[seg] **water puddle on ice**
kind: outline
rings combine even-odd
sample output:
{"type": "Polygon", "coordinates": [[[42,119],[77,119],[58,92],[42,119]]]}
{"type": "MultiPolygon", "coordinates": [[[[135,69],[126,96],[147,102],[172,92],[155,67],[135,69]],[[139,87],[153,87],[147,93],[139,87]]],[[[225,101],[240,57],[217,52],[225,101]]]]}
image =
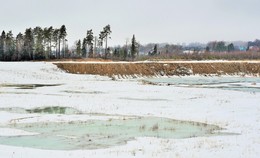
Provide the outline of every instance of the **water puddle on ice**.
{"type": "Polygon", "coordinates": [[[67,150],[102,149],[125,144],[129,141],[139,137],[154,137],[166,139],[179,139],[197,137],[204,137],[220,135],[226,135],[229,133],[221,133],[222,128],[218,127],[218,126],[195,122],[181,121],[171,119],[154,117],[135,117],[127,119],[119,119],[97,120],[62,122],[46,122],[9,124],[6,128],[17,129],[32,133],[40,133],[36,135],[22,136],[0,136],[0,144],[21,147],[25,147],[52,150],[67,150]]]}
{"type": "Polygon", "coordinates": [[[161,99],[147,98],[135,98],[123,97],[125,98],[120,98],[120,99],[134,101],[170,101],[166,99],[161,99]]]}
{"type": "Polygon", "coordinates": [[[82,113],[78,110],[74,108],[68,107],[50,106],[52,107],[40,107],[36,108],[28,109],[17,107],[4,108],[0,108],[0,111],[4,111],[13,113],[17,113],[26,114],[26,113],[30,114],[34,113],[45,114],[69,114],[67,115],[72,114],[80,114],[82,113]]]}
{"type": "Polygon", "coordinates": [[[71,91],[67,90],[66,91],[62,91],[62,92],[74,94],[102,94],[105,92],[97,91],[73,91],[69,90],[71,91]]]}
{"type": "Polygon", "coordinates": [[[51,87],[56,86],[60,86],[63,84],[3,84],[1,85],[0,86],[1,87],[9,87],[19,89],[35,89],[41,87],[51,87]]]}
{"type": "Polygon", "coordinates": [[[144,83],[156,84],[163,85],[167,85],[184,86],[188,87],[205,88],[214,88],[226,90],[231,90],[247,92],[260,92],[260,78],[258,77],[195,77],[191,76],[193,77],[181,77],[161,78],[153,78],[144,80],[144,83]]]}

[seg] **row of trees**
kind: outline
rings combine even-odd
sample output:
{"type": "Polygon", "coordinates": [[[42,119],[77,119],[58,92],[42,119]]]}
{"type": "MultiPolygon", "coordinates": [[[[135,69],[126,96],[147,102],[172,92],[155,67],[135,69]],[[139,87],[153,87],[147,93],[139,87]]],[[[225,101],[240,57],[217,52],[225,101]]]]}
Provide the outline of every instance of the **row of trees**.
{"type": "Polygon", "coordinates": [[[27,28],[24,33],[19,33],[15,38],[12,31],[7,32],[3,31],[0,37],[0,60],[5,61],[37,60],[59,59],[64,58],[76,57],[81,58],[85,58],[102,57],[106,59],[111,58],[118,60],[134,60],[138,56],[139,50],[139,44],[136,42],[135,35],[133,35],[131,45],[126,45],[122,47],[108,47],[108,41],[112,32],[110,25],[106,25],[100,32],[98,36],[94,36],[93,29],[87,30],[86,36],[81,40],[76,41],[76,47],[74,51],[69,50],[66,38],[67,34],[66,27],[67,26],[63,25],[59,28],[47,27],[43,28],[39,27],[31,28],[27,28]]]}
{"type": "Polygon", "coordinates": [[[35,60],[55,58],[61,58],[65,57],[66,51],[67,50],[66,43],[66,38],[67,34],[65,25],[63,25],[59,28],[47,27],[43,28],[39,27],[31,28],[27,28],[24,33],[25,34],[19,33],[15,38],[11,30],[8,32],[2,31],[0,38],[0,60],[8,61],[31,60],[35,60]]]}
{"type": "Polygon", "coordinates": [[[206,51],[209,52],[209,51],[214,52],[231,52],[235,51],[235,47],[234,47],[233,43],[231,43],[227,45],[226,44],[224,41],[218,41],[220,42],[215,41],[213,42],[209,42],[206,48],[206,51]]]}
{"type": "Polygon", "coordinates": [[[108,47],[108,39],[110,34],[112,33],[110,25],[108,25],[103,28],[104,29],[100,32],[98,40],[96,36],[94,38],[94,35],[92,29],[87,31],[86,37],[81,41],[82,40],[78,40],[76,43],[76,52],[79,57],[87,57],[91,58],[100,56],[103,53],[101,52],[103,49],[103,44],[105,41],[105,48],[104,57],[107,58],[110,49],[108,47]],[[99,48],[99,52],[97,52],[97,45],[99,48]]]}
{"type": "Polygon", "coordinates": [[[136,39],[134,34],[131,40],[131,44],[129,46],[126,42],[126,45],[122,46],[124,47],[119,46],[115,48],[114,49],[114,50],[112,54],[112,58],[118,60],[132,60],[132,61],[136,59],[139,55],[139,49],[140,45],[136,40],[136,39]],[[129,48],[130,46],[130,50],[129,48]]]}
{"type": "Polygon", "coordinates": [[[126,44],[125,46],[121,47],[120,46],[112,48],[113,47],[108,47],[108,40],[110,37],[109,35],[112,33],[110,25],[106,25],[103,29],[99,34],[98,38],[96,38],[98,37],[93,35],[93,33],[92,29],[87,31],[86,37],[81,40],[76,41],[76,48],[75,50],[78,57],[84,57],[89,58],[98,57],[102,57],[106,59],[108,58],[112,58],[118,60],[125,60],[129,59],[134,60],[137,56],[139,52],[138,47],[139,49],[139,44],[136,42],[135,35],[132,37],[130,49],[128,49],[128,45],[126,44]],[[105,48],[102,47],[105,45],[105,48]]]}
{"type": "MultiPolygon", "coordinates": [[[[0,60],[10,61],[31,60],[40,60],[57,59],[73,57],[85,58],[102,57],[106,59],[110,58],[118,60],[134,60],[138,56],[140,51],[142,55],[147,55],[153,58],[162,57],[177,57],[189,59],[190,58],[219,58],[224,57],[231,58],[229,56],[214,54],[214,52],[234,52],[235,50],[233,43],[228,44],[222,41],[217,41],[208,43],[205,51],[206,44],[203,48],[197,50],[193,48],[190,52],[195,55],[185,55],[184,51],[186,48],[180,45],[168,44],[150,44],[143,46],[137,43],[134,34],[129,45],[128,40],[124,46],[108,47],[108,41],[112,32],[110,25],[106,25],[97,36],[94,36],[93,29],[87,30],[86,35],[82,40],[78,40],[74,51],[69,51],[66,38],[67,36],[66,26],[64,24],[59,28],[53,28],[52,26],[43,28],[39,27],[31,28],[27,28],[24,33],[19,33],[15,38],[12,31],[7,32],[3,31],[0,36],[0,60]],[[204,55],[203,52],[207,52],[204,55]]],[[[257,40],[251,43],[252,46],[258,46],[260,42],[257,40]]],[[[259,56],[251,55],[248,57],[255,58],[259,56]]]]}
{"type": "Polygon", "coordinates": [[[163,55],[161,56],[170,56],[171,54],[175,54],[183,52],[184,48],[180,45],[170,44],[161,44],[149,43],[151,44],[144,45],[140,45],[140,50],[139,48],[140,52],[144,55],[153,56],[163,55]]]}

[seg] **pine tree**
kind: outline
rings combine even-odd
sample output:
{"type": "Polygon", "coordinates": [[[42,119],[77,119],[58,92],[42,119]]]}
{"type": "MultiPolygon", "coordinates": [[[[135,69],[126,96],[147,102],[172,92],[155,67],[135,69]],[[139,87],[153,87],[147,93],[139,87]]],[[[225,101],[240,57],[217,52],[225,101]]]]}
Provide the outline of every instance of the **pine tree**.
{"type": "Polygon", "coordinates": [[[78,56],[81,56],[82,52],[80,51],[82,50],[81,47],[81,40],[78,40],[76,44],[76,52],[78,56]]]}
{"type": "Polygon", "coordinates": [[[90,30],[88,30],[87,33],[87,37],[86,38],[87,44],[89,47],[89,57],[92,58],[93,56],[93,44],[94,38],[92,29],[90,30]]]}
{"type": "Polygon", "coordinates": [[[228,52],[231,52],[235,50],[235,48],[232,42],[231,44],[230,44],[227,46],[228,52]]]}
{"type": "Polygon", "coordinates": [[[7,52],[6,56],[6,60],[10,61],[14,59],[12,58],[15,52],[15,43],[12,31],[9,31],[6,35],[6,51],[7,49],[6,53],[7,52]]]}
{"type": "Polygon", "coordinates": [[[59,39],[59,54],[64,58],[65,56],[65,39],[67,35],[66,28],[65,24],[64,26],[63,24],[60,29],[59,39]],[[62,56],[60,53],[61,53],[60,50],[61,52],[60,48],[61,40],[63,43],[63,50],[62,48],[63,52],[62,50],[62,56]]]}
{"type": "Polygon", "coordinates": [[[26,29],[24,37],[24,52],[22,58],[24,60],[30,60],[34,59],[33,50],[34,45],[34,41],[33,32],[31,28],[27,29],[26,29]]]}
{"type": "Polygon", "coordinates": [[[58,29],[54,29],[52,37],[53,43],[54,41],[55,53],[55,57],[58,58],[59,58],[58,52],[59,53],[58,49],[59,41],[59,34],[60,30],[58,29]]]}
{"type": "Polygon", "coordinates": [[[35,27],[33,30],[33,33],[35,38],[34,53],[35,60],[36,59],[43,59],[44,57],[44,37],[43,30],[42,28],[38,26],[39,27],[35,27]]]}
{"type": "Polygon", "coordinates": [[[93,55],[94,49],[93,44],[91,44],[89,48],[89,57],[92,58],[94,57],[94,53],[93,55]]]}
{"type": "Polygon", "coordinates": [[[138,52],[137,48],[138,50],[138,46],[135,38],[135,36],[134,34],[132,38],[131,51],[131,57],[133,61],[135,57],[136,58],[138,52]]]}
{"type": "Polygon", "coordinates": [[[44,36],[44,40],[45,54],[45,58],[48,59],[50,58],[51,54],[51,50],[52,44],[51,46],[52,42],[52,38],[54,30],[52,26],[48,28],[46,28],[48,27],[44,28],[43,32],[44,36]]]}
{"type": "Polygon", "coordinates": [[[104,38],[104,34],[102,30],[99,35],[98,45],[99,47],[99,53],[100,55],[103,48],[103,43],[105,36],[104,38]]]}
{"type": "Polygon", "coordinates": [[[100,35],[99,39],[100,38],[103,43],[104,38],[106,40],[105,53],[105,60],[107,58],[107,54],[108,54],[107,50],[107,46],[108,36],[112,33],[110,25],[108,25],[104,27],[103,30],[104,31],[101,31],[100,35]]]}
{"type": "Polygon", "coordinates": [[[210,52],[210,48],[211,47],[207,46],[205,51],[208,52],[210,52]]]}
{"type": "Polygon", "coordinates": [[[16,55],[16,60],[21,60],[23,54],[24,46],[24,37],[22,33],[19,33],[16,38],[16,53],[17,57],[16,55]]]}
{"type": "Polygon", "coordinates": [[[87,49],[86,51],[87,44],[87,40],[88,39],[84,38],[82,44],[82,56],[88,57],[87,56],[87,49]]]}
{"type": "Polygon", "coordinates": [[[223,52],[227,50],[227,47],[225,46],[225,42],[221,41],[219,42],[217,42],[215,49],[217,52],[223,52]]]}
{"type": "Polygon", "coordinates": [[[157,44],[155,44],[153,52],[153,55],[157,55],[158,53],[158,48],[157,44]]]}
{"type": "Polygon", "coordinates": [[[2,33],[0,37],[0,60],[4,60],[5,56],[5,46],[6,36],[5,31],[2,31],[2,33]]]}
{"type": "Polygon", "coordinates": [[[123,49],[123,60],[126,60],[128,55],[128,51],[127,46],[123,49]]]}
{"type": "Polygon", "coordinates": [[[119,52],[120,48],[120,47],[116,48],[115,48],[113,53],[113,57],[118,58],[120,57],[120,50],[119,52]]]}

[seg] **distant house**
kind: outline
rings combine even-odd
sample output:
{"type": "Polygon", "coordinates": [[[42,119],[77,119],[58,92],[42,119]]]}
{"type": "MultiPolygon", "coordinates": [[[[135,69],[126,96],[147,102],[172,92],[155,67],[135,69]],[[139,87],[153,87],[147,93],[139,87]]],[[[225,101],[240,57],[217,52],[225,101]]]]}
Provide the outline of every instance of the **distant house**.
{"type": "Polygon", "coordinates": [[[183,53],[186,54],[191,54],[196,53],[200,54],[206,52],[202,50],[198,51],[190,50],[184,50],[183,53]]]}
{"type": "Polygon", "coordinates": [[[256,51],[254,52],[260,51],[260,40],[256,39],[256,40],[252,42],[250,40],[248,43],[248,50],[251,51],[256,51]]]}
{"type": "Polygon", "coordinates": [[[260,51],[260,47],[256,46],[250,46],[249,49],[249,51],[253,51],[257,52],[260,51]]]}
{"type": "Polygon", "coordinates": [[[192,54],[196,51],[192,50],[184,50],[183,53],[186,54],[192,54]]]}

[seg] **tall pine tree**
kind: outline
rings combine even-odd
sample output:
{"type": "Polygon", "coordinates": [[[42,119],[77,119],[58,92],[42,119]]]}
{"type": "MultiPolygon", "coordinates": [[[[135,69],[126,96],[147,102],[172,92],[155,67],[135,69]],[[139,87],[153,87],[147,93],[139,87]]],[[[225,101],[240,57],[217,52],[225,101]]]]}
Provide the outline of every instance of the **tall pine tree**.
{"type": "Polygon", "coordinates": [[[110,25],[108,25],[104,27],[99,36],[99,37],[103,43],[104,38],[106,42],[105,51],[105,57],[106,59],[108,54],[107,50],[108,52],[107,47],[108,36],[112,33],[110,25]]]}
{"type": "Polygon", "coordinates": [[[24,46],[24,37],[22,33],[19,33],[16,37],[16,60],[21,60],[23,54],[24,46]]]}
{"type": "Polygon", "coordinates": [[[5,56],[5,47],[6,35],[5,31],[2,31],[2,33],[0,37],[0,60],[4,60],[5,56]]]}
{"type": "Polygon", "coordinates": [[[86,39],[88,48],[89,48],[88,53],[90,58],[94,57],[93,56],[93,42],[94,38],[92,29],[87,31],[87,35],[86,39]]]}
{"type": "Polygon", "coordinates": [[[6,35],[6,52],[7,52],[5,56],[6,56],[6,60],[10,61],[12,60],[16,60],[12,58],[14,57],[13,56],[15,52],[15,42],[12,31],[9,31],[6,35]]]}
{"type": "Polygon", "coordinates": [[[66,28],[65,24],[64,26],[63,24],[60,29],[59,36],[59,55],[63,57],[64,59],[65,55],[65,39],[67,35],[66,28]],[[61,55],[61,50],[60,45],[61,47],[61,40],[63,44],[62,43],[63,47],[62,49],[62,53],[61,55]]]}
{"type": "Polygon", "coordinates": [[[87,51],[86,46],[87,48],[87,40],[88,39],[84,38],[82,44],[82,56],[87,57],[87,51]]]}
{"type": "Polygon", "coordinates": [[[33,50],[34,45],[34,41],[33,32],[31,28],[27,29],[26,29],[24,37],[24,49],[22,57],[22,60],[30,60],[34,59],[33,50]]]}
{"type": "Polygon", "coordinates": [[[78,40],[76,44],[76,52],[78,56],[81,56],[82,54],[81,49],[82,51],[81,46],[81,40],[78,40]]]}
{"type": "Polygon", "coordinates": [[[134,34],[132,38],[131,49],[131,57],[133,61],[136,57],[138,52],[138,47],[135,37],[135,36],[134,34]]]}

